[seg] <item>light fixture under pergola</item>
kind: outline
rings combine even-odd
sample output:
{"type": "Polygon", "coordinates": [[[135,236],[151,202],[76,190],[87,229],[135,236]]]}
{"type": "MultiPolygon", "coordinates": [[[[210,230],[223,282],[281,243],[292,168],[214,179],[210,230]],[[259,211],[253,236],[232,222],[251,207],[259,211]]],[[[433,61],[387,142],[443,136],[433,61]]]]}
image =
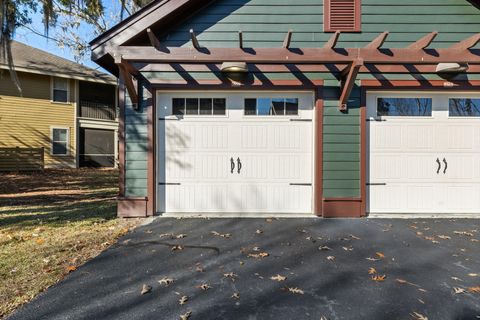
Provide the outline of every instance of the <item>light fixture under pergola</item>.
{"type": "MultiPolygon", "coordinates": [[[[433,49],[427,49],[439,32],[430,33],[405,48],[382,48],[389,34],[388,31],[382,33],[362,48],[337,48],[337,43],[341,32],[335,32],[322,48],[291,48],[292,30],[288,31],[281,48],[244,48],[244,39],[243,32],[239,31],[239,39],[238,48],[202,48],[193,30],[189,30],[193,48],[177,47],[165,48],[152,32],[146,30],[152,47],[138,46],[119,46],[114,53],[114,58],[123,77],[132,77],[139,73],[132,65],[138,63],[179,64],[183,63],[198,64],[223,64],[222,69],[227,64],[243,65],[252,64],[312,64],[316,65],[333,64],[348,65],[340,71],[342,92],[340,96],[339,107],[343,111],[347,109],[347,102],[361,67],[365,65],[436,65],[448,63],[456,63],[460,65],[480,64],[480,49],[472,49],[480,40],[480,32],[447,48],[433,49]]],[[[133,81],[126,80],[125,84],[131,97],[137,97],[133,81]]]]}

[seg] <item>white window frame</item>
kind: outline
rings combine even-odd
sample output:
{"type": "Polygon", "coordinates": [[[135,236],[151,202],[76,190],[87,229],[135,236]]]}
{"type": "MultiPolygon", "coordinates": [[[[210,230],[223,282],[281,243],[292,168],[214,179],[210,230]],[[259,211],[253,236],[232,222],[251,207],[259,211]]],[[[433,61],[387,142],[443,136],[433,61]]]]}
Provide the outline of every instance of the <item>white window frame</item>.
{"type": "Polygon", "coordinates": [[[70,137],[70,129],[69,127],[55,126],[51,126],[50,129],[50,155],[52,156],[61,157],[65,157],[70,155],[69,147],[70,145],[70,141],[69,143],[70,137]],[[55,129],[63,130],[67,130],[66,145],[66,154],[55,154],[53,151],[53,145],[55,141],[53,139],[53,133],[55,129]]]}
{"type": "Polygon", "coordinates": [[[50,95],[51,99],[50,99],[52,103],[63,104],[69,104],[71,103],[70,94],[70,79],[66,78],[50,76],[50,95]],[[67,100],[66,102],[56,101],[54,99],[54,89],[55,91],[54,84],[54,80],[57,79],[62,79],[67,81],[67,100]]]}

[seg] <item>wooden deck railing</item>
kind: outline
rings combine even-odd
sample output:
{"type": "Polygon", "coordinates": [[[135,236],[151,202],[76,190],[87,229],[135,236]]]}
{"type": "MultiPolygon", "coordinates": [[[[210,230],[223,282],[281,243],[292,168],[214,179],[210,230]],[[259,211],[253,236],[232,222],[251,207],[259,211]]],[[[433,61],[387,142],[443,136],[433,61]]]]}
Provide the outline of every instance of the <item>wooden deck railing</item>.
{"type": "Polygon", "coordinates": [[[25,148],[17,147],[15,148],[0,148],[0,171],[38,171],[44,169],[44,148],[25,148]]]}
{"type": "Polygon", "coordinates": [[[101,103],[85,101],[81,100],[80,103],[80,117],[87,118],[95,119],[110,120],[115,120],[117,117],[117,111],[114,105],[112,105],[101,103]]]}

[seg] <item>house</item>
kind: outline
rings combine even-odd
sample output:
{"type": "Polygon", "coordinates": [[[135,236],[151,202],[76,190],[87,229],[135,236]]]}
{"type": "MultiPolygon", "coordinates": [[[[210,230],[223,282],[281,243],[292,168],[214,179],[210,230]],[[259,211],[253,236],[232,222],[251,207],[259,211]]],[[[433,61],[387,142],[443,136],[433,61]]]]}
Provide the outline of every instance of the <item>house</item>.
{"type": "Polygon", "coordinates": [[[0,148],[26,147],[31,148],[44,148],[44,157],[45,167],[59,168],[68,167],[99,166],[114,167],[117,152],[116,141],[118,122],[116,109],[117,91],[116,78],[16,41],[11,41],[13,62],[20,83],[21,93],[11,79],[6,60],[0,62],[0,148]]]}
{"type": "Polygon", "coordinates": [[[215,212],[318,215],[325,217],[360,217],[368,215],[402,213],[425,214],[480,214],[480,49],[480,9],[479,1],[455,0],[301,0],[216,0],[157,0],[92,41],[92,60],[120,78],[120,194],[118,214],[122,216],[141,216],[165,213],[200,213],[215,212]]]}

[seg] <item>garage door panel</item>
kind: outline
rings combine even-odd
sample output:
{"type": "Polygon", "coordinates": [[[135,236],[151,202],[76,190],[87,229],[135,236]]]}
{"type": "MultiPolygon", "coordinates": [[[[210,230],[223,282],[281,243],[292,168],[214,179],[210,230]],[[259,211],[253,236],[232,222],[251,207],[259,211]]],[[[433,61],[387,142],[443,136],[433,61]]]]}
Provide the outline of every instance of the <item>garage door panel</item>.
{"type": "MultiPolygon", "coordinates": [[[[312,119],[313,99],[311,94],[285,94],[287,98],[299,96],[300,105],[299,115],[285,116],[268,116],[244,115],[244,110],[238,106],[244,100],[241,93],[221,93],[227,97],[226,102],[227,111],[225,116],[185,116],[178,119],[160,120],[157,127],[158,145],[157,180],[168,185],[158,185],[157,206],[162,212],[230,212],[303,213],[312,211],[312,190],[313,124],[312,119]]],[[[171,102],[173,94],[159,94],[159,104],[164,106],[163,110],[171,110],[171,102]]],[[[183,93],[174,95],[181,100],[182,94],[188,97],[201,95],[198,93],[183,93]]],[[[256,96],[268,96],[272,93],[255,93],[256,96]]],[[[170,114],[164,112],[163,116],[169,118],[170,114]]]]}
{"type": "MultiPolygon", "coordinates": [[[[378,120],[386,121],[368,121],[368,184],[374,183],[367,188],[368,211],[374,213],[480,213],[480,117],[449,117],[449,99],[455,94],[449,93],[423,93],[417,95],[431,98],[434,103],[432,115],[414,117],[393,115],[378,120]],[[379,187],[377,183],[387,183],[379,187]]],[[[389,96],[402,97],[411,97],[416,95],[412,93],[371,93],[367,98],[367,115],[372,118],[376,113],[377,97],[389,96]]]]}

